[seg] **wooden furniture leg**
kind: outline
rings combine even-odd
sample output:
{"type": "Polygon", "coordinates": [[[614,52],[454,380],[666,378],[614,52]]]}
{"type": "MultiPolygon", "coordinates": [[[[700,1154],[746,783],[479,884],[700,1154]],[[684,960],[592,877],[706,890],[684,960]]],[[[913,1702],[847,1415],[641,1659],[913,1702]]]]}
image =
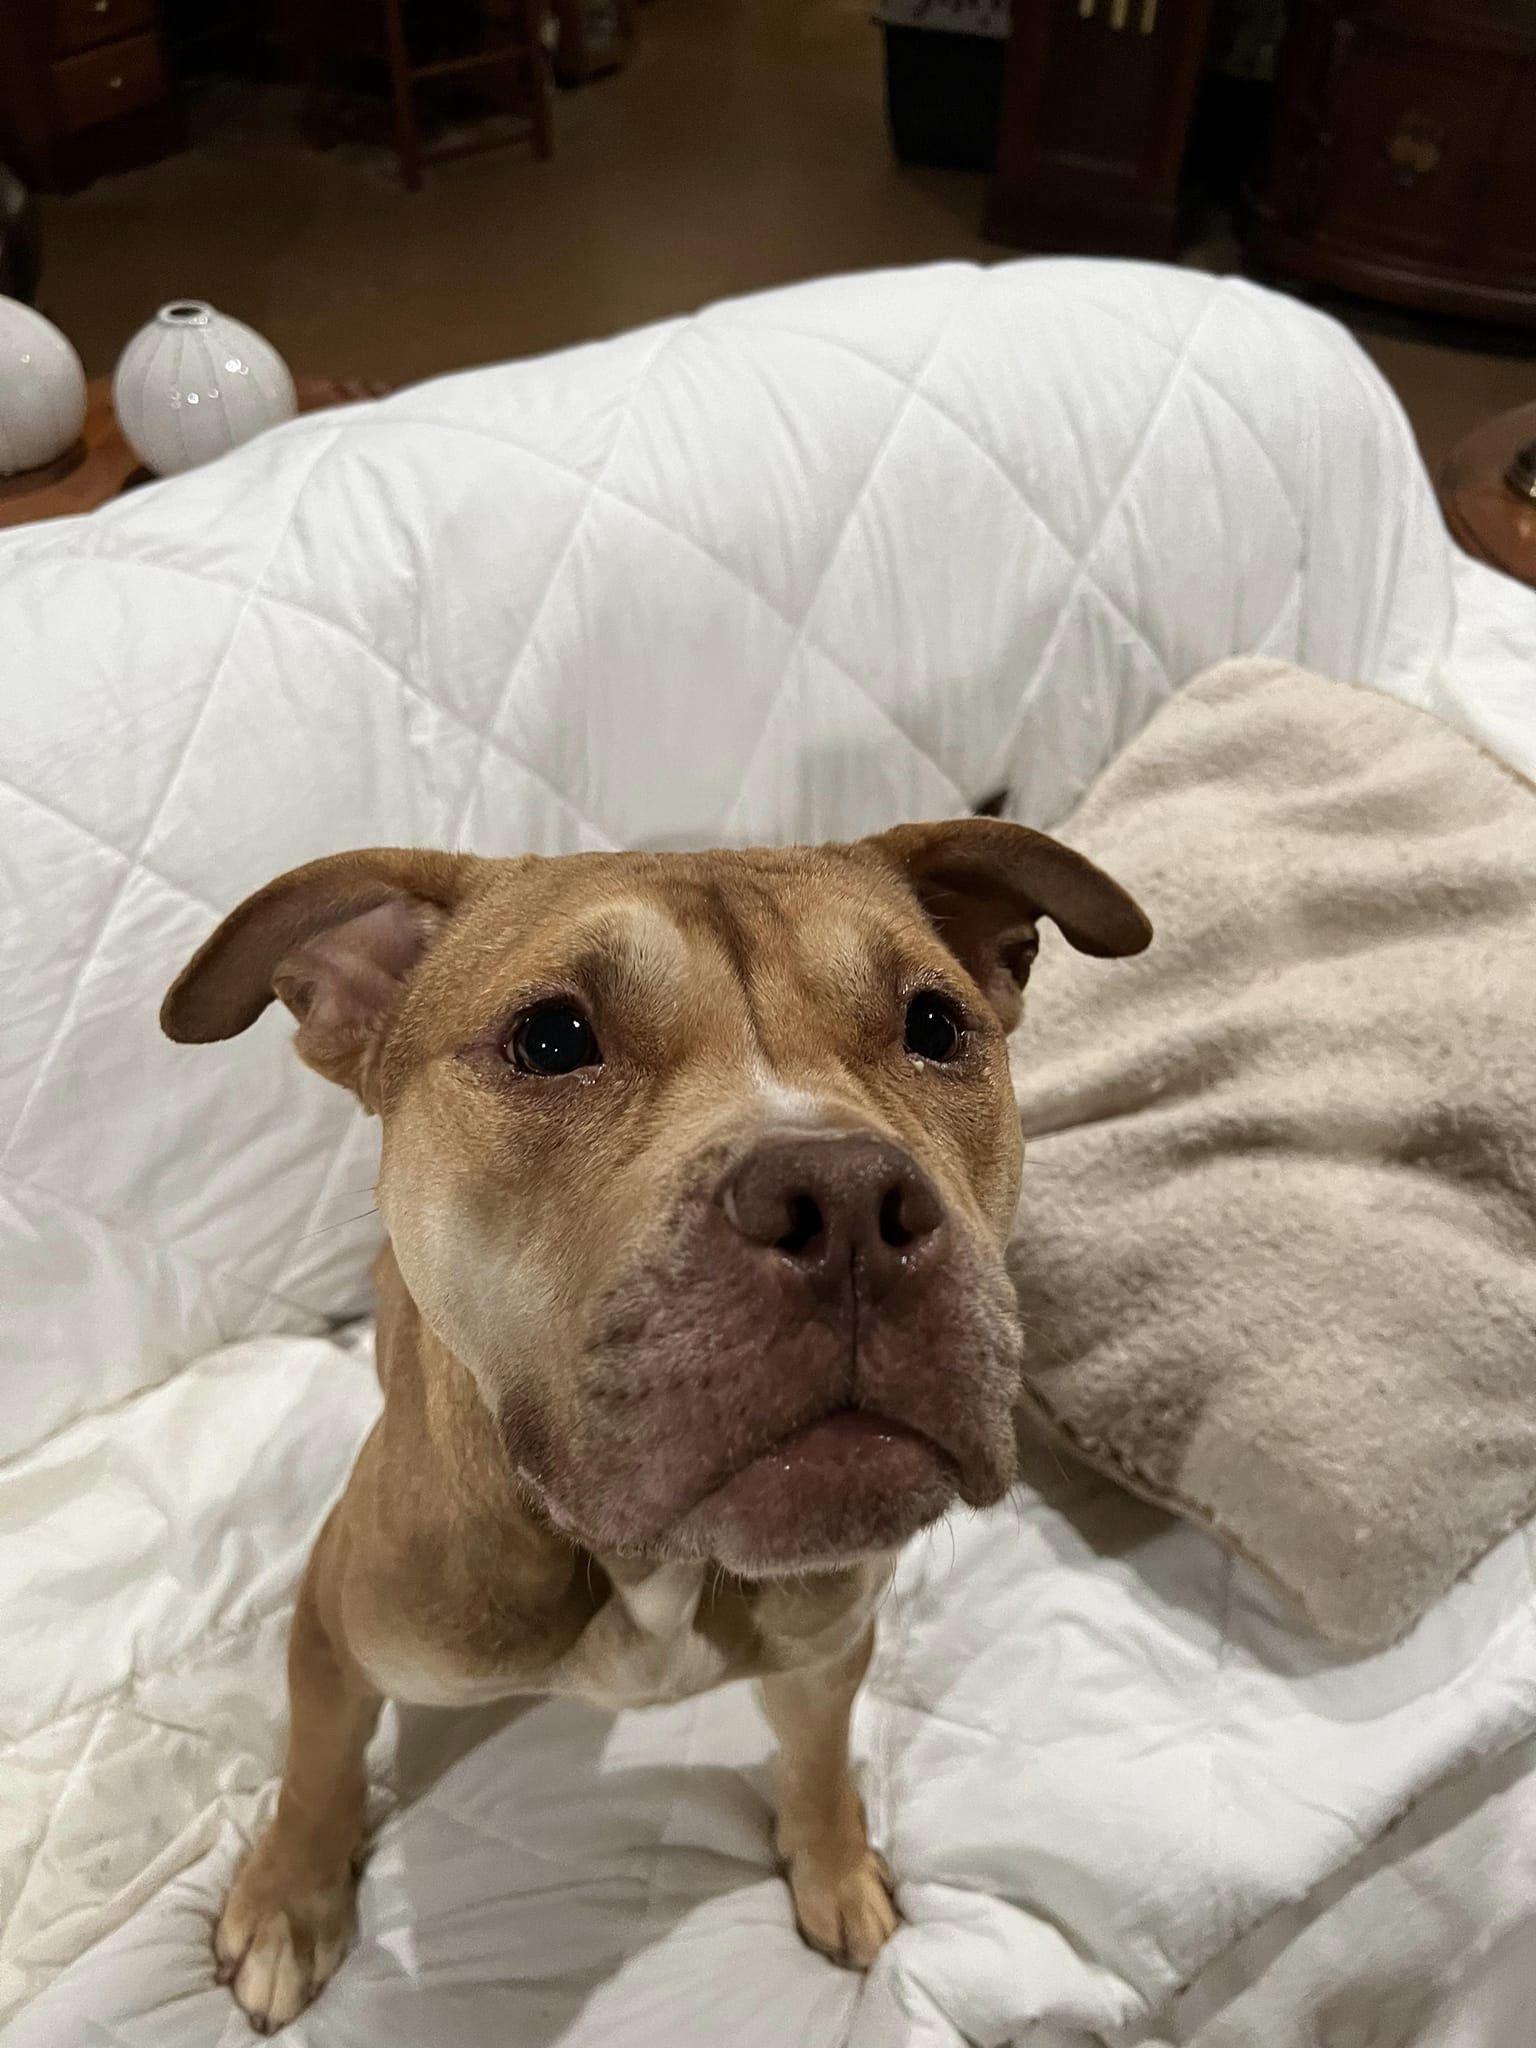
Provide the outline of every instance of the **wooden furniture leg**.
{"type": "Polygon", "coordinates": [[[306,128],[319,135],[328,97],[328,77],[341,58],[360,54],[382,60],[388,74],[392,139],[406,189],[419,190],[425,165],[497,146],[504,138],[500,133],[449,146],[428,148],[416,102],[417,87],[428,81],[462,77],[483,80],[487,97],[526,127],[536,158],[548,158],[552,149],[547,56],[542,42],[540,0],[479,0],[479,46],[418,62],[413,54],[404,0],[379,0],[378,12],[360,17],[350,7],[338,21],[341,0],[308,0],[295,37],[301,48],[306,128]],[[360,49],[354,46],[353,32],[361,28],[360,49]]]}
{"type": "Polygon", "coordinates": [[[422,181],[422,144],[412,93],[414,79],[405,30],[403,0],[383,0],[394,126],[395,147],[403,181],[408,191],[419,191],[422,181]]]}
{"type": "Polygon", "coordinates": [[[540,33],[540,9],[536,0],[523,0],[521,11],[526,33],[525,73],[531,114],[534,154],[541,161],[549,159],[553,148],[550,100],[549,56],[540,33]]]}

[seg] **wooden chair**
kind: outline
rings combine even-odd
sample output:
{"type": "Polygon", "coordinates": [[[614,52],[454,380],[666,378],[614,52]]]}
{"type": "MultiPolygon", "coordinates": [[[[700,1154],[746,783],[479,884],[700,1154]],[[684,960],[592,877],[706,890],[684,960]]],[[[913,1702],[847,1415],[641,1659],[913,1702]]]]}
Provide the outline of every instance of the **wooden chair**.
{"type": "Polygon", "coordinates": [[[427,82],[471,78],[504,111],[525,120],[536,157],[546,159],[551,154],[548,61],[541,34],[544,9],[541,0],[478,0],[473,10],[481,30],[479,46],[421,60],[413,53],[406,0],[310,0],[299,26],[306,101],[305,125],[325,142],[337,139],[333,82],[338,66],[346,60],[377,57],[386,67],[390,92],[393,143],[406,189],[419,190],[425,163],[450,160],[498,146],[504,137],[479,135],[449,146],[427,147],[417,106],[417,90],[427,82]]]}

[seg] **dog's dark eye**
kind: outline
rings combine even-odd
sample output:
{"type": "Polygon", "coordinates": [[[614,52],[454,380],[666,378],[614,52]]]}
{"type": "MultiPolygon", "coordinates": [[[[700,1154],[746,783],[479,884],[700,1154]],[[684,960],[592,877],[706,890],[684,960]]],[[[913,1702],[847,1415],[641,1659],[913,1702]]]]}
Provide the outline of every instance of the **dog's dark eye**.
{"type": "Polygon", "coordinates": [[[953,1004],[946,998],[931,991],[923,991],[911,999],[906,1012],[904,1041],[907,1052],[930,1062],[945,1063],[955,1059],[961,1051],[964,1037],[963,1023],[953,1004]]]}
{"type": "Polygon", "coordinates": [[[504,1045],[505,1056],[521,1072],[544,1076],[560,1076],[601,1063],[601,1055],[592,1026],[576,1005],[560,1002],[539,1004],[516,1022],[504,1045]]]}

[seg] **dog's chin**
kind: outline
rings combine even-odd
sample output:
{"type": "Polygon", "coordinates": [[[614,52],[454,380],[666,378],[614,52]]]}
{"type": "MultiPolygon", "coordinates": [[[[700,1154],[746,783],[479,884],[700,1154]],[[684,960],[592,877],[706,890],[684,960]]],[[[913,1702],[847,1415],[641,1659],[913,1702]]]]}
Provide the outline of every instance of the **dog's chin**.
{"type": "Polygon", "coordinates": [[[931,1440],[905,1424],[862,1410],[844,1410],[816,1421],[768,1448],[717,1484],[672,1525],[665,1542],[670,1555],[713,1559],[744,1578],[771,1577],[837,1569],[860,1557],[895,1549],[945,1512],[961,1490],[954,1461],[931,1440]]]}
{"type": "Polygon", "coordinates": [[[835,1571],[863,1558],[894,1550],[945,1513],[958,1497],[975,1498],[949,1454],[922,1433],[901,1422],[862,1410],[841,1410],[793,1431],[715,1481],[702,1496],[658,1525],[641,1526],[632,1519],[622,1494],[599,1503],[589,1492],[586,1513],[577,1515],[524,1468],[519,1473],[554,1528],[597,1554],[649,1558],[657,1561],[711,1561],[744,1578],[767,1578],[835,1571]]]}

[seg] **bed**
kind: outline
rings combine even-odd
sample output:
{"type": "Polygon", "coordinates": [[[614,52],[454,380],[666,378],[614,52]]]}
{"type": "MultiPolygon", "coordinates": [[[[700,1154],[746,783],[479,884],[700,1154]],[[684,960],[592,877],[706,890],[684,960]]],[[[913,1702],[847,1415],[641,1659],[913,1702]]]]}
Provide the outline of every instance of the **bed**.
{"type": "MultiPolygon", "coordinates": [[[[158,996],[221,912],[282,867],[353,843],[463,844],[487,853],[825,838],[967,809],[1003,787],[1009,815],[1049,828],[1172,692],[1224,656],[1267,652],[1440,713],[1525,774],[1536,774],[1536,597],[1453,548],[1400,410],[1354,342],[1325,316],[1239,280],[1107,261],[1049,260],[840,277],[757,296],[548,358],[473,371],[273,432],[206,469],[0,544],[2,961],[11,1005],[0,1072],[0,2021],[8,2047],[231,2048],[246,2023],[210,1976],[209,1920],[237,1855],[272,1800],[283,1738],[282,1639],[305,1549],[377,1407],[367,1317],[373,1130],[289,1055],[280,1023],[195,1057],[157,1037],[158,996]]],[[[765,1728],[748,1687],[627,1716],[539,1700],[459,1716],[389,1711],[372,1755],[377,1829],[356,1953],[288,2038],[305,2048],[438,2041],[548,2047],[932,2048],[1440,2043],[1462,2000],[1490,2009],[1536,1901],[1536,1613],[1529,1534],[1511,1535],[1391,1651],[1351,1660],[1312,1642],[1213,1539],[1042,1453],[1000,1509],[951,1519],[905,1554],[856,1726],[864,1786],[907,1922],[865,1980],[803,1949],[771,1862],[765,1728]]]]}

